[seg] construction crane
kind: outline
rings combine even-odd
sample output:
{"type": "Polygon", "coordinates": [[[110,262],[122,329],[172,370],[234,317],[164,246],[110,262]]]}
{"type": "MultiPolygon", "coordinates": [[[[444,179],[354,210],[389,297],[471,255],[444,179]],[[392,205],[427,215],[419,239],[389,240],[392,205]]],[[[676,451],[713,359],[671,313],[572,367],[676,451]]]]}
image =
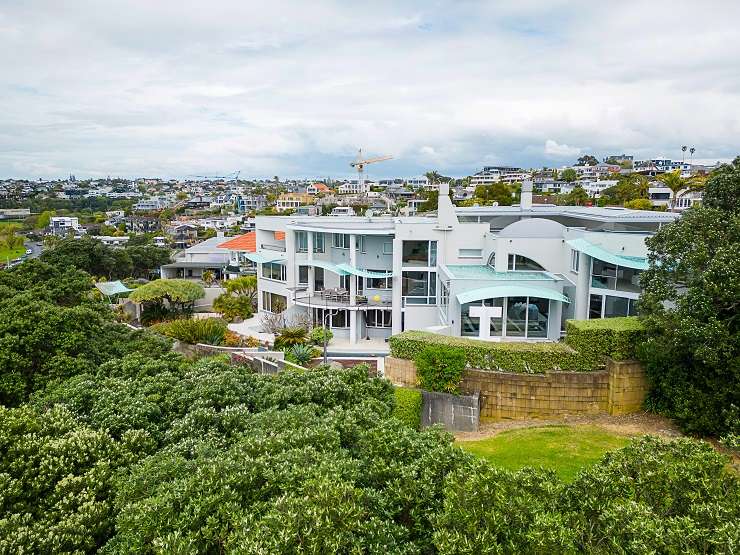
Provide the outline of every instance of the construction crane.
{"type": "Polygon", "coordinates": [[[394,157],[389,155],[366,159],[363,159],[362,150],[359,148],[356,160],[350,162],[350,166],[357,169],[358,173],[358,191],[361,193],[365,193],[364,180],[364,169],[365,165],[391,159],[394,157]]]}
{"type": "Polygon", "coordinates": [[[240,174],[240,170],[224,176],[213,176],[193,175],[189,175],[185,177],[191,178],[206,179],[210,180],[221,179],[225,179],[232,180],[237,183],[240,174]]]}

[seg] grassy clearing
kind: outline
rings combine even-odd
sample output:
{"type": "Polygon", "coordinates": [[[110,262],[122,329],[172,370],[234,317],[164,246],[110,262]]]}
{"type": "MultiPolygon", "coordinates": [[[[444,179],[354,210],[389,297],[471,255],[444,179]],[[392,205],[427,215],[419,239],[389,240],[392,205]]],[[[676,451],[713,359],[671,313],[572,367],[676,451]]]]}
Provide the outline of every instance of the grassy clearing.
{"type": "Polygon", "coordinates": [[[458,445],[469,452],[487,459],[493,464],[516,471],[524,466],[541,467],[554,470],[563,480],[572,480],[579,470],[598,461],[605,452],[626,446],[630,437],[615,434],[596,426],[546,426],[542,427],[520,429],[503,432],[489,438],[473,441],[459,441],[458,445]]]}
{"type": "Polygon", "coordinates": [[[25,253],[26,249],[25,247],[10,249],[4,247],[0,247],[0,263],[5,263],[9,260],[11,261],[19,257],[25,253]]]}

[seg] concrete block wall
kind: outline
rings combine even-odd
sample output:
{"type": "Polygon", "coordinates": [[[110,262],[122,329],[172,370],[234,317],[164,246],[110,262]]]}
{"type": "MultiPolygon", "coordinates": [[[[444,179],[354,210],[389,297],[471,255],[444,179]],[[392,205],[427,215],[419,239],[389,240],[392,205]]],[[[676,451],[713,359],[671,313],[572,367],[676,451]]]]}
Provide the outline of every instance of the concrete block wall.
{"type": "Polygon", "coordinates": [[[627,414],[641,410],[644,401],[649,388],[649,384],[643,366],[637,361],[610,361],[607,367],[609,374],[609,396],[608,400],[609,414],[614,415],[627,414]]]}
{"type": "MultiPolygon", "coordinates": [[[[479,392],[481,405],[480,420],[545,418],[559,416],[607,413],[616,415],[639,411],[648,389],[644,371],[638,361],[609,361],[605,370],[592,372],[553,372],[542,374],[505,373],[482,370],[468,369],[463,374],[461,390],[468,393],[479,392]]],[[[396,385],[417,386],[416,369],[413,361],[391,357],[385,357],[385,376],[396,385]]]]}

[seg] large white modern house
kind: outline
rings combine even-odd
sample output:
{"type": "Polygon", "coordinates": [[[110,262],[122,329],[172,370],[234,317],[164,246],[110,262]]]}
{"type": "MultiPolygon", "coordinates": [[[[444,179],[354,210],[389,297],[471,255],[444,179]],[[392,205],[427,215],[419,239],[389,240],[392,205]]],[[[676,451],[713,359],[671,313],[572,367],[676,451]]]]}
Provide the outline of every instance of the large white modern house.
{"type": "Polygon", "coordinates": [[[440,185],[438,214],[432,217],[331,217],[269,216],[256,218],[256,251],[246,256],[258,265],[259,310],[309,316],[316,325],[328,324],[336,336],[352,343],[385,338],[405,330],[425,330],[448,335],[477,337],[493,340],[557,340],[567,318],[600,318],[633,314],[639,291],[639,273],[647,268],[645,239],[662,225],[673,221],[678,214],[613,208],[531,205],[532,182],[523,183],[521,205],[455,208],[448,197],[447,185],[440,185]]]}

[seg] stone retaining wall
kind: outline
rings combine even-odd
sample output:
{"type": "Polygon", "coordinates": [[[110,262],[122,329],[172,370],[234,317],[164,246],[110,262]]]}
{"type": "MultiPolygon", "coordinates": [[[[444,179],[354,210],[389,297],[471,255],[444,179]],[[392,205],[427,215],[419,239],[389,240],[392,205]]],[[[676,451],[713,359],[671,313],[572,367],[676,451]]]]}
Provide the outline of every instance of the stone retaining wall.
{"type": "MultiPolygon", "coordinates": [[[[544,418],[557,416],[607,413],[616,415],[639,411],[648,389],[643,367],[636,361],[617,362],[609,360],[605,370],[592,372],[553,372],[541,374],[508,373],[469,369],[465,370],[461,386],[462,392],[480,394],[480,420],[544,418]]],[[[391,357],[385,357],[385,377],[397,385],[416,386],[416,368],[413,361],[391,357]]]]}

